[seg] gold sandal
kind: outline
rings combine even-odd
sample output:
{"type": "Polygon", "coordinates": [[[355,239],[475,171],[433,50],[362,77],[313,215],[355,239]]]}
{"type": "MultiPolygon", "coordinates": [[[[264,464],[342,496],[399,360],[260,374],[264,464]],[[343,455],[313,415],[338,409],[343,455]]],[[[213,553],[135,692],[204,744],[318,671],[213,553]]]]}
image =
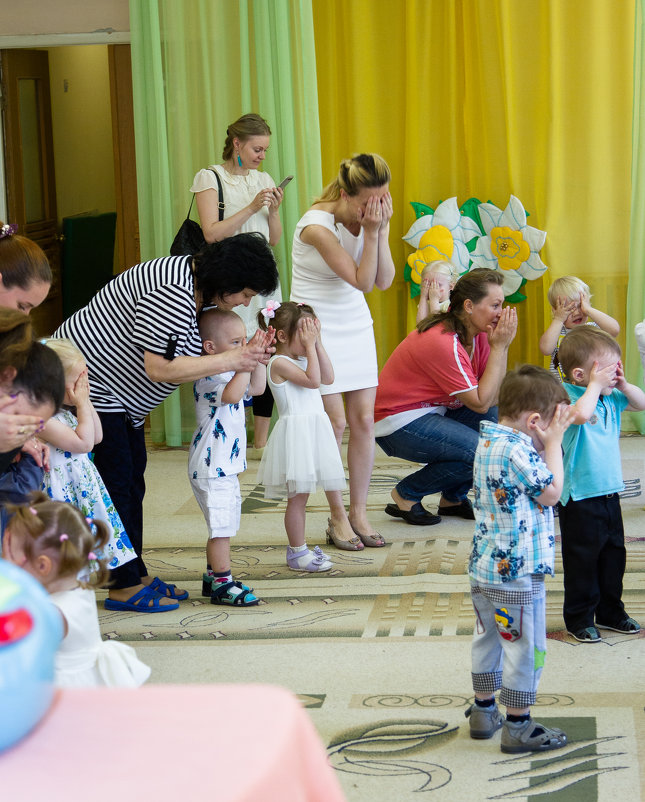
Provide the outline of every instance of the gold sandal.
{"type": "Polygon", "coordinates": [[[330,518],[328,518],[328,527],[326,531],[326,540],[327,544],[333,544],[337,548],[342,550],[361,551],[364,547],[360,538],[356,536],[349,540],[342,539],[336,535],[334,526],[330,518]]]}

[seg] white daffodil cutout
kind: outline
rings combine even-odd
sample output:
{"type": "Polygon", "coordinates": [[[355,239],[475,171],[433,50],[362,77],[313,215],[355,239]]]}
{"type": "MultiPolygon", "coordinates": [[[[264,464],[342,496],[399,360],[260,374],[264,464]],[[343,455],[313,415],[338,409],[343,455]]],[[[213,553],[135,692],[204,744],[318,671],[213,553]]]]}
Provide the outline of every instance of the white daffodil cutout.
{"type": "MultiPolygon", "coordinates": [[[[419,253],[421,240],[430,229],[440,226],[448,231],[453,242],[453,248],[450,256],[444,251],[440,255],[436,255],[426,261],[434,259],[448,259],[454,264],[458,275],[468,271],[471,256],[465,244],[475,237],[481,236],[481,232],[475,221],[461,213],[457,204],[457,197],[452,197],[440,203],[433,214],[425,214],[418,218],[402,238],[419,253]]],[[[426,259],[421,256],[417,256],[418,264],[426,259]]],[[[439,235],[440,240],[444,238],[443,231],[439,235]]],[[[424,244],[429,240],[425,237],[424,244]]]]}
{"type": "Polygon", "coordinates": [[[472,263],[471,269],[484,267],[498,270],[504,277],[503,287],[505,296],[510,296],[520,288],[523,279],[533,280],[543,275],[547,268],[541,259],[539,253],[545,242],[546,232],[527,225],[525,209],[519,199],[512,195],[504,212],[491,203],[481,203],[478,208],[485,234],[479,237],[474,251],[471,255],[472,263]]]}

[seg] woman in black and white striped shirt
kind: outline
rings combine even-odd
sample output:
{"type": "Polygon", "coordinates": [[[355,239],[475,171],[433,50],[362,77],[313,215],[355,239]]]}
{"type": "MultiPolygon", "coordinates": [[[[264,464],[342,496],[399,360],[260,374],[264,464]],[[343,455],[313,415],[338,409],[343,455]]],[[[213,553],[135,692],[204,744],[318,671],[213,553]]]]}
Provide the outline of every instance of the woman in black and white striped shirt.
{"type": "Polygon", "coordinates": [[[254,337],[244,346],[216,355],[203,355],[196,319],[201,309],[212,304],[227,309],[240,304],[247,305],[255,294],[270,295],[277,285],[278,276],[272,252],[264,238],[256,234],[240,234],[208,246],[196,256],[166,257],[136,265],[113,279],[87,305],[62,324],[54,336],[70,338],[82,352],[88,365],[92,402],[103,424],[104,438],[95,448],[95,461],[139,558],[112,571],[112,581],[105,604],[107,609],[158,612],[176,608],[178,598],[187,598],[187,593],[148,575],[142,558],[144,477],[147,458],[143,431],[144,417],[180,384],[230,370],[252,370],[265,353],[254,337]]]}

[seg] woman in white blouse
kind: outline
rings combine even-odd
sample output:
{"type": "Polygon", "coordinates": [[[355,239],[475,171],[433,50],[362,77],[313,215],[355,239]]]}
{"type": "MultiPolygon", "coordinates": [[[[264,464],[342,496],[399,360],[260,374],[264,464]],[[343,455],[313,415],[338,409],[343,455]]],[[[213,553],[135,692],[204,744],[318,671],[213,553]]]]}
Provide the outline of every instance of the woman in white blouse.
{"type": "MultiPolygon", "coordinates": [[[[265,158],[270,142],[271,131],[266,121],[257,114],[248,113],[229,125],[222,155],[223,163],[200,170],[195,177],[191,190],[195,194],[202,230],[208,244],[241,233],[260,232],[272,247],[280,240],[283,230],[278,210],[283,198],[283,190],[277,186],[269,174],[258,170],[265,158]],[[221,182],[224,207],[220,218],[218,183],[215,171],[221,182]]],[[[266,393],[253,399],[254,423],[254,456],[258,456],[267,440],[273,405],[273,400],[268,387],[266,393]]],[[[257,329],[257,312],[265,306],[266,298],[258,295],[247,308],[242,307],[234,309],[244,319],[249,339],[257,329]]],[[[279,286],[274,297],[281,298],[279,286]]]]}

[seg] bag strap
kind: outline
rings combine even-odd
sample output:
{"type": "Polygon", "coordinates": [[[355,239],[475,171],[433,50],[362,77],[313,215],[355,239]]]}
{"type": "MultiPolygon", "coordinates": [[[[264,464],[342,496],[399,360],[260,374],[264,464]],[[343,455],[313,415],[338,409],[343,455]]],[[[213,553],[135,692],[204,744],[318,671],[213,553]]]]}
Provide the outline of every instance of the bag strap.
{"type": "Polygon", "coordinates": [[[218,189],[218,199],[219,221],[222,221],[224,217],[224,211],[225,205],[223,199],[223,190],[220,177],[217,171],[213,168],[207,168],[212,171],[215,175],[217,181],[218,189]]]}
{"type": "MultiPolygon", "coordinates": [[[[223,199],[223,190],[220,178],[216,170],[209,167],[208,169],[212,171],[215,175],[217,181],[218,189],[218,207],[219,221],[222,221],[224,218],[224,213],[225,205],[223,199]]],[[[193,194],[186,218],[187,220],[190,216],[195,197],[195,192],[193,194]]]]}

